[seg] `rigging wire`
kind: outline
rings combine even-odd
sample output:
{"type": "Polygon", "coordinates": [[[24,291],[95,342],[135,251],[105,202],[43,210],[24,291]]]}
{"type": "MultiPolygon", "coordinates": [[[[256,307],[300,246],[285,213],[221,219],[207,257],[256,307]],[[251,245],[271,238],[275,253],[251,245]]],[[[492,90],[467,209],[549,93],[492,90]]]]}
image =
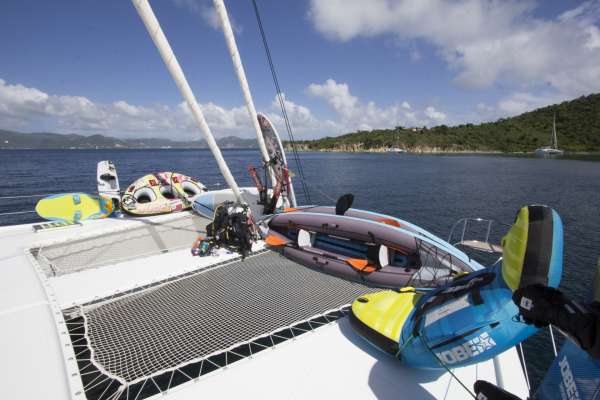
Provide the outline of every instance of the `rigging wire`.
{"type": "Polygon", "coordinates": [[[301,179],[302,187],[307,203],[311,204],[310,194],[306,184],[303,170],[299,155],[296,146],[295,140],[285,105],[285,100],[280,87],[268,44],[265,32],[264,31],[262,22],[256,1],[257,0],[252,0],[253,6],[265,51],[267,57],[273,80],[276,90],[278,101],[280,105],[291,145],[294,157],[298,170],[299,175],[301,179]]]}
{"type": "Polygon", "coordinates": [[[24,211],[10,212],[0,213],[0,216],[11,215],[26,214],[30,213],[34,213],[37,211],[33,210],[29,210],[31,211],[24,211]]]}
{"type": "Polygon", "coordinates": [[[307,182],[306,180],[300,177],[299,178],[303,184],[305,184],[308,188],[312,188],[318,192],[331,202],[335,204],[338,200],[330,196],[324,191],[319,188],[320,185],[315,184],[307,182]]]}
{"type": "Polygon", "coordinates": [[[334,198],[330,196],[325,192],[317,187],[313,185],[312,187],[314,188],[320,193],[334,204],[335,204],[337,200],[334,198]]]}
{"type": "Polygon", "coordinates": [[[0,200],[11,199],[29,198],[44,197],[59,194],[61,193],[50,193],[48,194],[38,194],[26,195],[6,196],[2,196],[1,195],[0,200]]]}

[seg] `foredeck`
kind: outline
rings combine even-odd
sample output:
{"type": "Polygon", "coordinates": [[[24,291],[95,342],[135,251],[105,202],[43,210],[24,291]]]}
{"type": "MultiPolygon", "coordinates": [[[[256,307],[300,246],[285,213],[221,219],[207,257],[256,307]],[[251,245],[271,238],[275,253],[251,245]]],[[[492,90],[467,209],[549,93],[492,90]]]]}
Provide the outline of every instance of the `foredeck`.
{"type": "MultiPolygon", "coordinates": [[[[82,366],[76,354],[80,353],[66,322],[73,311],[87,309],[101,314],[103,307],[123,306],[129,299],[137,301],[144,295],[177,281],[180,286],[173,293],[190,292],[189,277],[199,276],[198,271],[215,264],[234,265],[237,255],[222,252],[217,256],[204,258],[192,257],[188,248],[170,249],[129,257],[63,274],[52,275],[30,251],[56,244],[147,226],[150,221],[156,227],[186,214],[137,220],[112,219],[88,222],[79,227],[36,233],[27,225],[0,228],[0,325],[0,348],[4,361],[0,368],[3,379],[3,398],[24,398],[85,399],[86,395],[80,374],[82,366]]],[[[357,284],[346,295],[317,309],[311,308],[285,321],[276,321],[264,329],[274,335],[264,351],[245,353],[225,361],[213,360],[217,366],[187,378],[172,376],[182,384],[164,386],[164,382],[149,381],[149,387],[158,386],[161,390],[145,393],[176,399],[196,399],[202,397],[286,398],[329,397],[414,399],[419,398],[465,399],[469,394],[447,373],[422,371],[404,368],[394,359],[370,347],[351,330],[342,311],[333,311],[362,289],[357,284]],[[296,321],[304,322],[314,320],[311,327],[301,326],[299,331],[290,330],[296,321]],[[290,331],[278,331],[277,326],[290,331]]],[[[501,384],[515,394],[526,397],[527,388],[516,350],[511,349],[494,360],[455,370],[457,377],[470,388],[476,379],[484,379],[501,384]]],[[[288,293],[295,298],[300,296],[299,292],[248,282],[249,287],[255,286],[257,291],[254,302],[288,293]]],[[[214,316],[222,326],[236,322],[226,313],[214,316]]],[[[297,304],[286,300],[277,307],[292,307],[296,313],[297,304]]],[[[256,332],[246,338],[249,343],[261,334],[256,332]]],[[[287,260],[281,262],[282,268],[303,268],[286,264],[287,260]]],[[[305,292],[315,285],[295,289],[305,292]]],[[[326,288],[316,289],[320,297],[326,288]]],[[[177,333],[170,340],[178,340],[177,333]]],[[[143,354],[153,356],[149,350],[143,354]]],[[[89,390],[89,380],[84,379],[89,390]]]]}

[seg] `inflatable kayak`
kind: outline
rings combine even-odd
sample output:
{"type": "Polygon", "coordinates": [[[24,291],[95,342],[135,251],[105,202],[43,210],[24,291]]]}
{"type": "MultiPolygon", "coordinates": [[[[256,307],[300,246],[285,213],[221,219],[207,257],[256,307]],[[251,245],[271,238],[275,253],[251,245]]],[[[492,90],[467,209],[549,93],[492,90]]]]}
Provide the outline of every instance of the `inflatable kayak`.
{"type": "Polygon", "coordinates": [[[519,321],[518,309],[512,300],[512,294],[517,288],[535,284],[557,287],[561,281],[563,252],[563,232],[561,219],[555,211],[545,206],[530,206],[520,209],[515,222],[503,240],[503,261],[490,268],[474,272],[454,280],[445,286],[422,295],[412,288],[404,288],[398,292],[384,291],[362,296],[353,302],[349,318],[354,329],[369,342],[411,367],[433,369],[463,366],[487,360],[509,349],[535,333],[537,328],[519,321]]]}
{"type": "MultiPolygon", "coordinates": [[[[409,285],[420,287],[437,287],[458,275],[481,268],[479,264],[471,260],[463,253],[447,244],[443,245],[414,230],[403,227],[402,221],[380,214],[376,217],[369,213],[358,210],[348,210],[345,215],[337,215],[326,212],[311,212],[317,208],[285,212],[274,215],[265,220],[267,227],[265,243],[272,248],[279,251],[286,257],[306,266],[332,275],[378,287],[400,288],[409,285]],[[360,219],[356,216],[367,216],[360,219]]],[[[328,211],[321,207],[320,211],[328,211]]]]}
{"type": "Polygon", "coordinates": [[[38,215],[43,218],[48,220],[64,222],[76,222],[91,219],[107,218],[113,211],[113,203],[111,198],[103,196],[96,196],[84,193],[68,193],[64,194],[53,195],[42,199],[38,202],[35,208],[38,215]]]}
{"type": "MultiPolygon", "coordinates": [[[[424,229],[407,221],[388,215],[360,209],[348,208],[343,215],[356,218],[383,223],[388,225],[418,233],[437,243],[442,247],[450,247],[455,250],[459,250],[446,241],[436,236],[424,229]]],[[[285,212],[304,212],[319,213],[335,215],[336,213],[336,207],[330,206],[300,206],[302,207],[290,208],[285,209],[285,212]]],[[[463,253],[464,259],[469,257],[463,253]]]]}
{"type": "Polygon", "coordinates": [[[159,173],[145,175],[134,182],[127,188],[121,199],[121,207],[127,214],[138,216],[142,216],[162,214],[180,211],[191,208],[191,202],[194,197],[203,193],[207,190],[203,184],[188,176],[174,172],[161,172],[159,173]]]}

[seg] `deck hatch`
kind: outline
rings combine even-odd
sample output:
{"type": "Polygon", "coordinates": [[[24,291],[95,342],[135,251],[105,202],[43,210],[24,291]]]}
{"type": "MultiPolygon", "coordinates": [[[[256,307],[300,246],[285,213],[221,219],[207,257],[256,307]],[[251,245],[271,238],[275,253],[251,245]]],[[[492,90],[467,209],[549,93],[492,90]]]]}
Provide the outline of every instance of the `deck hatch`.
{"type": "Polygon", "coordinates": [[[290,261],[273,252],[265,251],[244,260],[239,260],[158,285],[113,301],[83,306],[80,316],[67,320],[78,359],[88,399],[127,398],[143,398],[193,379],[335,320],[346,314],[346,305],[360,295],[374,290],[365,286],[320,273],[290,261]]]}

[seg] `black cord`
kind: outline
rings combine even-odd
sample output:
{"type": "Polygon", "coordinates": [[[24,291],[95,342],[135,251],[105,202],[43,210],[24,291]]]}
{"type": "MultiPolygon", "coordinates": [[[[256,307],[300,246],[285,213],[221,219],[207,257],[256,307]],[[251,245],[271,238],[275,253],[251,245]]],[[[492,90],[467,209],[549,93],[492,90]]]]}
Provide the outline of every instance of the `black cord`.
{"type": "Polygon", "coordinates": [[[279,84],[266,37],[262,23],[256,0],[252,0],[253,5],[257,21],[271,72],[277,95],[278,101],[280,105],[288,134],[292,146],[292,150],[299,174],[301,178],[302,186],[306,201],[310,204],[311,202],[309,191],[305,183],[305,179],[303,170],[299,155],[296,146],[295,140],[286,110],[285,103],[279,84]]]}
{"type": "Polygon", "coordinates": [[[427,342],[425,336],[422,332],[419,336],[424,346],[428,349],[438,362],[469,394],[471,396],[476,400],[478,399],[475,394],[463,383],[437,355],[431,348],[427,342]]]}

